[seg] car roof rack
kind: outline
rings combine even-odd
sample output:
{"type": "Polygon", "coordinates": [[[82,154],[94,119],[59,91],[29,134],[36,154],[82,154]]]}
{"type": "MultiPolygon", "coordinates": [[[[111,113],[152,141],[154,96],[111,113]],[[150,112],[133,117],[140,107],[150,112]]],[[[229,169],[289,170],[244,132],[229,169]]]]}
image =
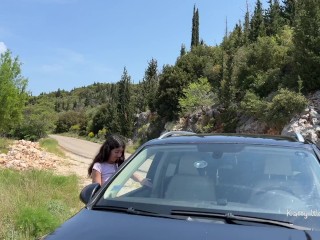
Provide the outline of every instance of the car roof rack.
{"type": "Polygon", "coordinates": [[[295,138],[300,142],[304,143],[305,141],[305,140],[301,133],[295,132],[295,138]]]}
{"type": "Polygon", "coordinates": [[[168,132],[167,132],[161,135],[158,139],[162,139],[173,136],[186,135],[191,135],[196,134],[196,133],[188,131],[170,131],[168,132]]]}

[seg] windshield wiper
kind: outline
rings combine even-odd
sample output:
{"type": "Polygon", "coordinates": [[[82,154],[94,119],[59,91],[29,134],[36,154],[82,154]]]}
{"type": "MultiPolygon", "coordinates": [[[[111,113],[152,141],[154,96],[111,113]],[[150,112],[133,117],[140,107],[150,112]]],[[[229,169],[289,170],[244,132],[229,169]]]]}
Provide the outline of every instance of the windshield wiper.
{"type": "Polygon", "coordinates": [[[110,206],[95,206],[95,207],[91,209],[96,210],[106,210],[116,212],[121,212],[129,214],[138,215],[148,216],[155,217],[160,217],[164,218],[177,219],[184,220],[187,218],[183,216],[176,216],[158,213],[156,212],[152,212],[144,210],[138,209],[131,207],[110,206]]]}
{"type": "Polygon", "coordinates": [[[239,224],[239,221],[244,221],[248,222],[265,224],[283,227],[291,229],[301,230],[305,231],[307,230],[311,230],[313,229],[309,228],[303,226],[295,225],[289,222],[280,221],[274,220],[255,217],[244,216],[238,215],[234,215],[233,213],[229,213],[223,214],[218,213],[202,212],[192,211],[172,210],[170,214],[175,215],[193,217],[205,217],[216,218],[225,220],[226,223],[233,224],[239,224]]]}

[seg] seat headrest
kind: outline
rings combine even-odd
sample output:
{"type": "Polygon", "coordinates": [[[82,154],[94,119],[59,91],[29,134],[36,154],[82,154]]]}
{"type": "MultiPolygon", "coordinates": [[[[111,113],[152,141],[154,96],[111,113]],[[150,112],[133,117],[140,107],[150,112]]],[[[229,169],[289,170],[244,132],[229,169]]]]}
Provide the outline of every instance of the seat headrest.
{"type": "Polygon", "coordinates": [[[268,157],[265,161],[264,174],[271,175],[280,175],[289,176],[293,175],[292,166],[291,161],[289,157],[275,155],[273,156],[268,156],[268,157]]]}

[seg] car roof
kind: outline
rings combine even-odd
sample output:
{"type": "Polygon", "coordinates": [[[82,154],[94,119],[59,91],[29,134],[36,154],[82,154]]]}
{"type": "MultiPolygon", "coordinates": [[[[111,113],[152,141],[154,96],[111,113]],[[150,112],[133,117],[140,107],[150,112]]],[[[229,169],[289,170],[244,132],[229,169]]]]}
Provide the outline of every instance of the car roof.
{"type": "Polygon", "coordinates": [[[307,142],[300,139],[300,141],[296,137],[268,135],[241,134],[196,134],[186,133],[188,134],[181,133],[181,135],[171,135],[167,137],[150,140],[146,145],[169,144],[179,144],[196,143],[200,144],[203,143],[235,143],[242,144],[244,143],[249,144],[270,145],[298,147],[306,147],[311,145],[307,142]]]}

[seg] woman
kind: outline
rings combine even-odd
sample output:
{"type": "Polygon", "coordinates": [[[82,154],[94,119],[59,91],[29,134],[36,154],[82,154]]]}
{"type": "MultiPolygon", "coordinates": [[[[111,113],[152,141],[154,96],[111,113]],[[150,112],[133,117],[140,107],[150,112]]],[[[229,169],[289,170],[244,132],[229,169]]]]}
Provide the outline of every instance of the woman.
{"type": "MultiPolygon", "coordinates": [[[[98,153],[93,160],[88,169],[88,173],[91,177],[93,183],[98,183],[101,185],[111,177],[115,173],[118,168],[124,161],[125,143],[120,136],[114,135],[109,135],[101,147],[98,153]]],[[[132,177],[132,179],[145,185],[149,185],[148,183],[146,184],[146,180],[142,178],[139,175],[135,174],[132,177]]]]}
{"type": "Polygon", "coordinates": [[[116,171],[120,165],[124,162],[124,158],[125,144],[123,140],[119,136],[115,135],[110,135],[103,144],[100,149],[98,153],[93,160],[88,169],[88,173],[91,177],[93,183],[98,183],[101,185],[111,177],[116,171]]]}

